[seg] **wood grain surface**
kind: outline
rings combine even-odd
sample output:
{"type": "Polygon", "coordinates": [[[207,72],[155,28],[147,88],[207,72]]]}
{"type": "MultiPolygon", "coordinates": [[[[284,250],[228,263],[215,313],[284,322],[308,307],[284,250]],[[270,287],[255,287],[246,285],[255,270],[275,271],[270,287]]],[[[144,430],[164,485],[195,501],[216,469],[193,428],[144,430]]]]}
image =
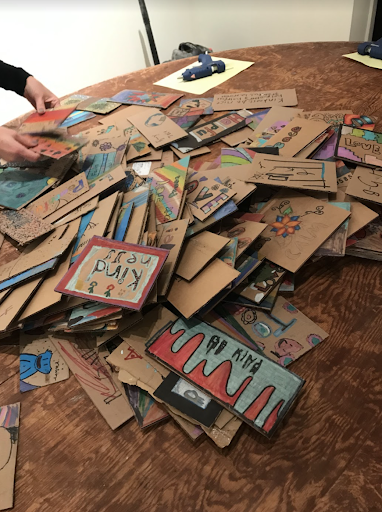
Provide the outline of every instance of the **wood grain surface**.
{"type": "MultiPolygon", "coordinates": [[[[17,348],[0,347],[0,405],[22,401],[14,512],[95,512],[170,512],[335,512],[382,511],[382,448],[381,431],[382,409],[382,275],[380,262],[345,257],[321,260],[305,267],[297,275],[297,290],[289,300],[331,335],[327,340],[289,367],[307,381],[294,408],[272,440],[268,440],[244,425],[230,447],[222,452],[207,439],[194,446],[172,420],[145,433],[141,432],[134,420],[113,433],[73,376],[67,381],[19,395],[17,348]]],[[[377,116],[376,130],[382,131],[381,73],[340,56],[356,50],[356,44],[335,42],[271,46],[220,52],[220,56],[255,61],[252,67],[207,94],[296,87],[299,107],[309,110],[352,109],[354,113],[377,116]]],[[[188,63],[174,62],[132,73],[84,89],[80,92],[100,97],[111,96],[122,89],[161,90],[152,83],[188,63]]],[[[14,257],[15,249],[5,243],[0,254],[0,262],[14,257]]],[[[98,117],[69,130],[73,134],[93,126],[98,117]]],[[[211,161],[220,153],[220,143],[212,146],[212,153],[199,158],[211,161]]]]}

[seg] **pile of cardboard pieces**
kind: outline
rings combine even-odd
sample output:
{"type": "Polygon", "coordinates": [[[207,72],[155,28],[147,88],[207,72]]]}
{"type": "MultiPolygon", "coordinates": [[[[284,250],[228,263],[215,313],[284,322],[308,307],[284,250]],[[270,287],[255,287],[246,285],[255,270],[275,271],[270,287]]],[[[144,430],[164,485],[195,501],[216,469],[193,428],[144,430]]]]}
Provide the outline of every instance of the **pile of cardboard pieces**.
{"type": "Polygon", "coordinates": [[[382,134],[375,133],[372,119],[346,111],[306,111],[286,105],[297,105],[296,91],[271,91],[220,95],[213,98],[181,99],[179,106],[169,107],[180,95],[124,90],[113,98],[70,97],[58,108],[23,122],[19,131],[36,134],[43,157],[34,167],[29,163],[3,163],[0,178],[0,231],[6,240],[1,250],[0,285],[0,343],[20,342],[20,390],[24,392],[69,378],[70,369],[113,430],[134,416],[142,429],[172,417],[193,441],[207,434],[220,448],[228,445],[244,421],[268,438],[276,430],[305,382],[285,367],[326,339],[328,334],[282,296],[294,290],[294,276],[304,264],[326,256],[342,257],[346,254],[381,260],[382,250],[380,207],[382,200],[382,173],[377,156],[382,153],[382,134]],[[131,105],[99,119],[96,126],[75,136],[65,133],[68,126],[83,120],[83,114],[108,112],[108,102],[113,111],[123,103],[131,105]],[[215,161],[198,161],[199,155],[210,153],[208,145],[219,140],[226,144],[215,161]]]}

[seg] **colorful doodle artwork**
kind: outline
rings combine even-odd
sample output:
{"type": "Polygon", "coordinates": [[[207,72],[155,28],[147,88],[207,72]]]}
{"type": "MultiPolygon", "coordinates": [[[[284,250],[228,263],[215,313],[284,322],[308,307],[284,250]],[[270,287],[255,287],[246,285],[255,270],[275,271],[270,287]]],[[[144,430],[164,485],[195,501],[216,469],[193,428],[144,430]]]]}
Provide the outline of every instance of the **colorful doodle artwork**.
{"type": "Polygon", "coordinates": [[[192,99],[188,98],[184,98],[180,100],[180,107],[189,109],[192,113],[200,115],[208,115],[214,112],[212,107],[213,97],[211,98],[194,98],[192,99]]]}
{"type": "Polygon", "coordinates": [[[54,290],[65,294],[136,310],[140,310],[143,306],[150,291],[170,251],[153,247],[148,247],[111,240],[97,236],[94,236],[88,243],[79,257],[54,290]]]}
{"type": "Polygon", "coordinates": [[[66,155],[70,154],[74,151],[78,150],[85,145],[88,141],[84,139],[78,137],[60,136],[34,136],[38,143],[37,145],[33,147],[34,151],[44,156],[48,156],[55,159],[59,159],[66,155]]]}
{"type": "Polygon", "coordinates": [[[95,139],[92,144],[92,152],[87,155],[84,162],[81,170],[85,172],[88,183],[91,184],[108,172],[113,168],[121,163],[127,147],[127,140],[123,137],[118,137],[114,138],[109,138],[95,139]],[[94,153],[93,147],[99,149],[99,153],[94,153]]]}
{"type": "Polygon", "coordinates": [[[248,277],[247,282],[238,287],[235,292],[257,304],[262,303],[263,299],[279,284],[285,273],[284,269],[266,260],[265,259],[254,272],[248,277]]]}
{"type": "Polygon", "coordinates": [[[14,481],[19,432],[20,408],[20,403],[3,406],[0,407],[0,510],[5,510],[13,507],[13,497],[14,481]]]}
{"type": "Polygon", "coordinates": [[[20,391],[24,392],[65,380],[69,378],[69,369],[65,362],[51,341],[46,336],[37,336],[22,334],[20,345],[20,391]]]}
{"type": "Polygon", "coordinates": [[[300,229],[300,225],[302,221],[299,221],[299,216],[291,216],[287,215],[277,215],[275,222],[268,224],[273,227],[271,231],[276,232],[276,236],[281,236],[285,239],[288,235],[292,235],[300,229]]]}
{"type": "Polygon", "coordinates": [[[0,205],[12,209],[17,210],[25,206],[52,186],[56,181],[57,179],[30,172],[24,169],[7,167],[9,168],[0,169],[0,205]]]}
{"type": "Polygon", "coordinates": [[[221,167],[226,167],[247,164],[251,163],[256,153],[255,150],[247,148],[222,148],[221,153],[221,167]]]}
{"type": "Polygon", "coordinates": [[[113,101],[125,104],[138,105],[152,107],[156,107],[164,109],[184,95],[180,94],[163,93],[155,92],[148,92],[136,90],[123,90],[118,93],[111,98],[109,98],[113,101]]]}
{"type": "Polygon", "coordinates": [[[179,126],[185,130],[191,128],[199,120],[201,116],[193,113],[191,109],[178,107],[174,107],[167,115],[168,117],[179,126]]]}
{"type": "Polygon", "coordinates": [[[125,384],[124,385],[127,397],[135,415],[137,421],[140,428],[144,429],[168,418],[170,416],[165,409],[154,400],[148,392],[136,386],[125,384]]]}
{"type": "Polygon", "coordinates": [[[267,437],[272,435],[290,407],[304,384],[303,379],[283,368],[266,357],[212,326],[199,321],[178,319],[155,337],[149,341],[147,352],[164,363],[231,411],[267,437]]]}
{"type": "Polygon", "coordinates": [[[291,304],[282,297],[277,297],[275,304],[271,312],[266,312],[262,310],[249,308],[244,305],[225,303],[218,306],[214,311],[219,315],[235,329],[259,349],[268,357],[282,366],[290,364],[327,338],[328,334],[291,304]]]}
{"type": "Polygon", "coordinates": [[[157,224],[161,224],[178,219],[181,212],[182,201],[185,189],[185,184],[190,157],[186,157],[174,163],[157,169],[148,176],[147,183],[151,185],[151,189],[154,198],[157,224]]]}
{"type": "Polygon", "coordinates": [[[370,167],[378,167],[382,166],[382,133],[374,132],[369,130],[343,125],[339,135],[335,156],[345,161],[347,161],[370,167]]]}

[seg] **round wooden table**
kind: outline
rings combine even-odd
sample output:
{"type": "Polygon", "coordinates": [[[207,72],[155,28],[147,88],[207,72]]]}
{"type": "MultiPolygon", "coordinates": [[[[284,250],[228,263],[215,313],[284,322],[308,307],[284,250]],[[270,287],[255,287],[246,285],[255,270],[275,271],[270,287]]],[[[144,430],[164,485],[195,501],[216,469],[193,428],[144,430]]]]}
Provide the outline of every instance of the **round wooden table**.
{"type": "MultiPolygon", "coordinates": [[[[271,441],[267,440],[245,424],[228,449],[221,452],[207,439],[200,445],[193,445],[173,421],[158,426],[146,433],[141,432],[134,420],[115,432],[111,430],[73,377],[62,383],[21,395],[18,390],[18,360],[16,349],[0,347],[0,404],[22,401],[20,437],[16,478],[15,512],[50,512],[54,509],[64,512],[147,512],[292,512],[363,511],[382,510],[382,443],[380,434],[382,414],[382,351],[381,347],[382,307],[382,275],[380,263],[349,257],[334,259],[324,258],[315,264],[306,266],[297,274],[297,290],[289,300],[331,335],[325,342],[291,365],[290,369],[305,379],[306,384],[295,406],[271,441]]],[[[350,109],[355,113],[374,116],[379,120],[376,128],[382,130],[381,72],[341,57],[357,49],[355,43],[297,43],[220,52],[221,57],[254,61],[255,65],[206,94],[246,91],[297,88],[298,107],[308,110],[350,109]]],[[[192,58],[142,70],[88,87],[79,92],[100,97],[111,96],[124,88],[169,91],[152,83],[196,60],[192,58]]],[[[199,158],[211,161],[220,153],[221,143],[211,146],[212,153],[199,158]]],[[[70,129],[71,134],[90,127],[98,122],[96,118],[70,129]]]]}

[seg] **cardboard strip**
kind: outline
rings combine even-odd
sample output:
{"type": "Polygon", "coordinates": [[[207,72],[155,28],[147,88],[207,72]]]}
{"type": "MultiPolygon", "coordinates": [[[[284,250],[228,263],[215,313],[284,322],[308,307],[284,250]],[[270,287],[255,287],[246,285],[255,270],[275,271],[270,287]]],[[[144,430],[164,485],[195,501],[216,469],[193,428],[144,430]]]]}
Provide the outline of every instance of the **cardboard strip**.
{"type": "Polygon", "coordinates": [[[6,510],[13,507],[14,495],[14,485],[17,453],[19,434],[20,412],[20,403],[8,405],[2,406],[0,408],[0,510],[6,510]]]}
{"type": "Polygon", "coordinates": [[[285,107],[297,105],[297,97],[295,89],[287,89],[283,90],[262,91],[250,92],[246,92],[222,94],[215,95],[212,105],[214,111],[235,110],[254,108],[264,108],[276,105],[285,107]]]}

